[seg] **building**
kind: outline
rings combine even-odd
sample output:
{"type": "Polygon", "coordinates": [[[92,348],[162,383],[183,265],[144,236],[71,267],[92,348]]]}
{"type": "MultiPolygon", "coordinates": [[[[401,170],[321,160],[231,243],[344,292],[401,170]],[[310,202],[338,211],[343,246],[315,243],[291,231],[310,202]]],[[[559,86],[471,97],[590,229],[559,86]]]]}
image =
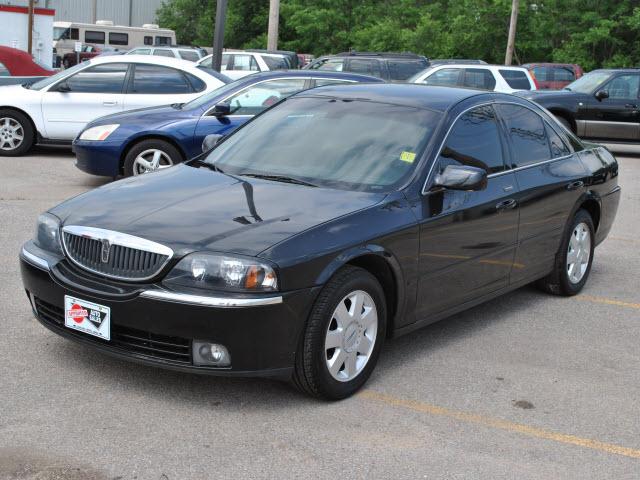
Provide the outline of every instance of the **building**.
{"type": "MultiPolygon", "coordinates": [[[[55,9],[54,21],[66,21],[82,23],[94,23],[98,20],[105,20],[112,21],[114,25],[137,26],[156,23],[156,11],[162,4],[164,0],[36,0],[35,6],[39,8],[55,9]]],[[[0,3],[21,6],[28,6],[28,0],[0,0],[0,3]]]]}
{"type": "MultiPolygon", "coordinates": [[[[0,45],[11,47],[26,51],[28,50],[28,23],[29,19],[27,7],[16,5],[10,5],[0,4],[0,25],[2,25],[2,29],[0,29],[0,45]]],[[[55,13],[53,10],[39,7],[34,9],[32,45],[32,54],[35,60],[47,67],[51,69],[52,63],[53,19],[55,13]]]]}

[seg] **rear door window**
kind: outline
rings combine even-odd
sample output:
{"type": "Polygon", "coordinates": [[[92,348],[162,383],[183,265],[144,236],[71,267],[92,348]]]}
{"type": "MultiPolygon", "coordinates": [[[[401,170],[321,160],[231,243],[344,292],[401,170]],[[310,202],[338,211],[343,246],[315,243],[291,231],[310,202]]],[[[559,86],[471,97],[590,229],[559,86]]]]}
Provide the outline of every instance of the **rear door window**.
{"type": "Polygon", "coordinates": [[[128,93],[137,94],[183,94],[192,92],[192,86],[181,71],[167,67],[155,65],[144,65],[136,64],[131,89],[128,93]]]}
{"type": "Polygon", "coordinates": [[[479,68],[467,68],[464,70],[463,87],[487,90],[493,91],[495,87],[496,83],[495,79],[490,70],[479,68]]]}
{"type": "Polygon", "coordinates": [[[423,82],[428,85],[441,86],[457,86],[461,84],[460,77],[463,69],[455,68],[444,68],[439,70],[438,70],[424,79],[423,82]]]}
{"type": "Polygon", "coordinates": [[[175,58],[175,56],[172,50],[166,49],[154,49],[152,54],[155,56],[159,56],[175,58]]]}
{"type": "Polygon", "coordinates": [[[545,122],[545,127],[547,131],[551,153],[551,158],[557,158],[569,155],[571,152],[569,148],[559,135],[550,125],[545,122]]]}
{"type": "Polygon", "coordinates": [[[381,77],[381,71],[380,62],[376,59],[350,59],[348,65],[348,71],[355,73],[374,76],[381,77]]]}
{"type": "Polygon", "coordinates": [[[392,80],[403,81],[408,79],[412,76],[428,67],[428,63],[423,60],[394,60],[392,59],[387,62],[389,73],[389,78],[392,80]]]}
{"type": "Polygon", "coordinates": [[[71,93],[109,93],[111,94],[122,93],[124,85],[124,81],[128,70],[128,64],[112,63],[99,65],[85,69],[68,78],[62,83],[66,83],[71,90],[71,93]]]}
{"type": "Polygon", "coordinates": [[[260,71],[259,67],[255,59],[252,55],[247,55],[233,54],[232,57],[233,67],[228,67],[232,70],[241,71],[260,71]]]}
{"type": "Polygon", "coordinates": [[[531,85],[529,79],[525,72],[520,70],[514,70],[500,69],[499,72],[503,78],[512,89],[521,90],[531,90],[531,85]]]}
{"type": "Polygon", "coordinates": [[[540,162],[548,160],[552,158],[548,132],[544,122],[540,115],[527,108],[518,105],[510,104],[499,104],[498,109],[505,123],[510,141],[514,165],[514,167],[523,167],[540,162]]]}
{"type": "Polygon", "coordinates": [[[632,75],[621,75],[616,77],[607,84],[604,88],[609,94],[609,99],[620,100],[637,100],[640,82],[640,75],[630,74],[632,75]]]}
{"type": "Polygon", "coordinates": [[[536,79],[543,82],[549,81],[553,81],[553,73],[551,68],[542,66],[534,67],[533,72],[536,79]]]}
{"type": "Polygon", "coordinates": [[[200,58],[197,52],[193,50],[179,50],[179,54],[182,59],[194,62],[198,61],[200,58]]]}

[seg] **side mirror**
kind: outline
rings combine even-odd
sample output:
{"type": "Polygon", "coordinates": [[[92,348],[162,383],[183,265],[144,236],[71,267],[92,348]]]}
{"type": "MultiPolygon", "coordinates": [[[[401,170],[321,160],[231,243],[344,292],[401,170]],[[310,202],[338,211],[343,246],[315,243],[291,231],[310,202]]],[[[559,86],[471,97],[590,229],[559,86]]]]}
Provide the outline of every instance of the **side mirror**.
{"type": "Polygon", "coordinates": [[[202,150],[203,152],[207,152],[216,146],[219,141],[223,138],[223,135],[217,134],[210,134],[205,137],[202,144],[202,150]]]}
{"type": "Polygon", "coordinates": [[[213,111],[212,110],[212,115],[218,117],[222,117],[230,114],[231,112],[231,108],[230,104],[226,103],[220,103],[215,105],[213,111]]]}
{"type": "Polygon", "coordinates": [[[71,92],[71,88],[70,87],[66,81],[61,81],[53,90],[53,91],[65,93],[67,92],[71,92]]]}
{"type": "Polygon", "coordinates": [[[437,175],[434,182],[434,186],[452,190],[461,190],[472,191],[483,190],[487,184],[487,172],[483,169],[469,166],[453,165],[447,165],[443,172],[437,175]]]}
{"type": "Polygon", "coordinates": [[[604,90],[600,90],[595,93],[595,98],[599,101],[609,98],[609,94],[608,91],[604,90]]]}

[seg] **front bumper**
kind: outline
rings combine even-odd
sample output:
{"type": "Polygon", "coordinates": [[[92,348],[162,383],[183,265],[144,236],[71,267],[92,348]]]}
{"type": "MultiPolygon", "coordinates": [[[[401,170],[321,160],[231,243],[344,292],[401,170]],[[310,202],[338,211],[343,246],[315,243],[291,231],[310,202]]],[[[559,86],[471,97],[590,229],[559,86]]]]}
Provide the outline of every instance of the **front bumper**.
{"type": "Polygon", "coordinates": [[[120,174],[120,159],[122,151],[123,139],[114,141],[87,141],[75,140],[72,145],[72,149],[76,156],[76,160],[75,164],[80,170],[93,175],[115,177],[120,174]]]}
{"type": "Polygon", "coordinates": [[[129,287],[125,290],[109,285],[106,279],[102,291],[100,279],[77,269],[64,260],[52,258],[29,242],[22,250],[20,259],[23,282],[37,319],[47,328],[60,335],[109,354],[143,363],[172,369],[224,376],[266,376],[290,378],[300,336],[311,306],[318,292],[317,288],[282,293],[268,301],[256,302],[257,297],[204,297],[215,300],[205,304],[202,297],[185,296],[170,294],[156,286],[129,287]],[[70,295],[91,302],[107,306],[111,309],[111,340],[107,341],[64,327],[64,295],[70,295]],[[231,355],[231,366],[226,368],[195,366],[192,361],[191,346],[193,339],[225,345],[231,355]]]}

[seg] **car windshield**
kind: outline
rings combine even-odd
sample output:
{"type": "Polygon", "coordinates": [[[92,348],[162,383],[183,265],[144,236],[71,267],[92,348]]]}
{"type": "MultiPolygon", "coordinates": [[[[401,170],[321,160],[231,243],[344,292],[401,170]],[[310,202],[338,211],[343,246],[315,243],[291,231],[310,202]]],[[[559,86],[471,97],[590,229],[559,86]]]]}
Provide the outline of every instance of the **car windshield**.
{"type": "Polygon", "coordinates": [[[215,148],[205,160],[228,174],[283,177],[324,187],[358,191],[389,192],[406,180],[414,171],[421,154],[439,122],[441,114],[427,109],[361,100],[313,96],[291,98],[254,119],[215,148]]]}
{"type": "Polygon", "coordinates": [[[45,78],[39,81],[32,84],[28,85],[28,88],[32,90],[40,90],[74,73],[79,70],[83,69],[89,65],[86,61],[69,68],[61,71],[51,76],[45,78]]]}
{"type": "Polygon", "coordinates": [[[610,78],[611,74],[610,72],[600,71],[595,71],[587,74],[576,80],[565,87],[565,89],[580,93],[591,94],[600,86],[610,78]]]}
{"type": "Polygon", "coordinates": [[[185,110],[209,106],[212,100],[221,96],[223,97],[235,91],[238,87],[238,85],[244,84],[246,80],[241,79],[224,85],[193,100],[184,104],[182,108],[185,110]]]}

